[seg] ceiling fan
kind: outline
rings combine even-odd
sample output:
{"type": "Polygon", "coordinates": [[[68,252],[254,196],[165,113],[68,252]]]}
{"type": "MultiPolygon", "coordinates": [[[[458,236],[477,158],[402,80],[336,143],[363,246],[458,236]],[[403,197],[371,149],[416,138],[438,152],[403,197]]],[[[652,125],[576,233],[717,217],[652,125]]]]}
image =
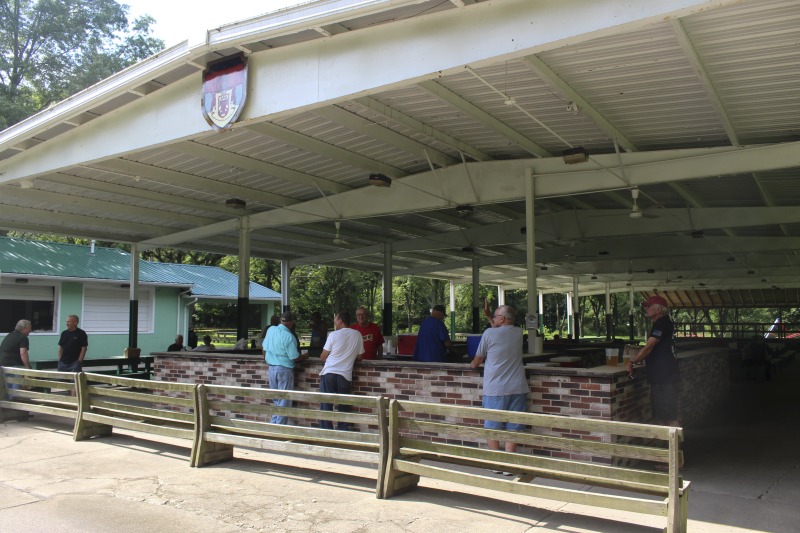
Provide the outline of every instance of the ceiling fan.
{"type": "Polygon", "coordinates": [[[638,204],[638,200],[640,192],[637,186],[633,186],[630,190],[633,204],[632,207],[631,212],[628,214],[629,218],[635,219],[646,218],[657,218],[653,215],[645,214],[638,204]]]}
{"type": "Polygon", "coordinates": [[[339,220],[335,220],[335,224],[336,232],[333,242],[336,245],[344,245],[348,244],[345,240],[341,238],[340,233],[341,221],[339,220]]]}

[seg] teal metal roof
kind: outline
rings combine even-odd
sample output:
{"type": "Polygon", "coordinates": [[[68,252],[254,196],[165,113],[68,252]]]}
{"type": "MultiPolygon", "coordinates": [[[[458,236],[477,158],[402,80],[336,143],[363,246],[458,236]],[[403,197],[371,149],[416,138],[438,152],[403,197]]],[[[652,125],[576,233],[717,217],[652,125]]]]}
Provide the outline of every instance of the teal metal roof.
{"type": "MultiPolygon", "coordinates": [[[[57,278],[103,280],[126,282],[130,280],[130,254],[118,248],[95,247],[94,254],[89,246],[52,242],[38,241],[0,237],[0,272],[5,275],[57,278]]],[[[203,298],[236,299],[238,294],[238,276],[219,267],[208,266],[162,263],[139,260],[140,282],[146,284],[179,286],[190,288],[192,296],[203,298]]],[[[250,300],[280,300],[280,293],[250,281],[250,300]]]]}

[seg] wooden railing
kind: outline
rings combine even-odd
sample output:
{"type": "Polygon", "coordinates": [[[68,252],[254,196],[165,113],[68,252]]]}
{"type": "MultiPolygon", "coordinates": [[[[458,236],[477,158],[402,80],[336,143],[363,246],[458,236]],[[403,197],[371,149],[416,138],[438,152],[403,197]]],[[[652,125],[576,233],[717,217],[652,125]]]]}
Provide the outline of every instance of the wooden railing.
{"type": "Polygon", "coordinates": [[[670,427],[406,401],[376,397],[162,382],[93,374],[40,371],[3,367],[0,376],[0,416],[12,411],[31,411],[75,418],[74,440],[110,434],[115,427],[192,441],[190,465],[199,466],[232,458],[233,445],[343,460],[364,461],[378,465],[376,497],[387,498],[416,486],[421,476],[510,493],[667,517],[668,532],[686,532],[689,483],[680,477],[682,429],[670,427]],[[483,449],[479,445],[489,440],[513,441],[535,451],[523,454],[483,449]],[[480,419],[522,424],[533,429],[522,431],[483,429],[480,419]],[[325,430],[312,425],[318,420],[356,424],[358,431],[325,430]],[[274,414],[305,421],[305,425],[282,425],[268,422],[274,414]],[[532,482],[539,478],[580,484],[575,488],[565,488],[532,482]],[[322,402],[350,405],[354,412],[320,410],[322,402]],[[626,491],[626,495],[585,492],[583,485],[626,491]],[[485,475],[485,468],[507,472],[514,476],[507,480],[485,475]],[[277,398],[292,400],[298,404],[292,407],[275,407],[270,401],[277,398]],[[666,465],[666,473],[651,471],[652,463],[666,465]],[[659,497],[655,500],[633,497],[631,493],[659,497]]]}
{"type": "Polygon", "coordinates": [[[668,517],[668,532],[685,532],[687,524],[689,482],[680,478],[682,429],[670,427],[506,411],[408,401],[391,400],[389,414],[389,449],[384,497],[415,488],[421,476],[483,488],[535,497],[668,517]],[[509,441],[539,449],[545,453],[572,454],[580,460],[481,449],[477,445],[488,440],[509,441]],[[536,479],[547,479],[621,490],[629,495],[603,494],[536,483],[536,479]],[[462,421],[479,419],[521,424],[535,429],[523,432],[490,429],[465,425],[462,421]],[[485,469],[509,473],[513,479],[498,479],[485,475],[485,469]],[[608,442],[588,440],[580,437],[585,434],[610,436],[608,442]],[[659,495],[660,500],[633,498],[630,494],[659,495]],[[652,463],[665,465],[667,473],[652,472],[652,463]],[[597,464],[605,458],[609,464],[597,464]]]}
{"type": "Polygon", "coordinates": [[[26,412],[32,412],[60,416],[75,419],[78,412],[78,400],[75,394],[75,374],[66,372],[42,371],[10,367],[1,367],[0,380],[0,419],[18,418],[26,412]]]}
{"type": "Polygon", "coordinates": [[[381,397],[327,394],[297,391],[281,391],[253,388],[198,385],[200,426],[193,466],[199,466],[232,458],[233,446],[242,446],[328,458],[372,463],[378,466],[376,496],[382,497],[387,432],[386,411],[388,399],[381,397]],[[327,420],[335,423],[342,422],[355,425],[360,431],[329,430],[294,424],[269,424],[271,415],[287,416],[295,420],[327,420]],[[350,406],[355,412],[326,411],[315,407],[324,402],[350,406]],[[295,407],[277,407],[272,404],[273,399],[290,400],[300,405],[295,407]]]}

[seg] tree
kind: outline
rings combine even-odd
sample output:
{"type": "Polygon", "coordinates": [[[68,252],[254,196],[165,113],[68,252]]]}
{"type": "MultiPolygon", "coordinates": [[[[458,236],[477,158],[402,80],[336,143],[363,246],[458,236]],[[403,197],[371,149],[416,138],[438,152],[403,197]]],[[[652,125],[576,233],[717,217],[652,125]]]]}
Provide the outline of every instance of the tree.
{"type": "Polygon", "coordinates": [[[39,111],[54,102],[65,98],[162,49],[164,42],[149,35],[154,19],[148,16],[137,19],[131,26],[127,18],[128,6],[112,0],[0,0],[0,129],[7,127],[39,111]]]}

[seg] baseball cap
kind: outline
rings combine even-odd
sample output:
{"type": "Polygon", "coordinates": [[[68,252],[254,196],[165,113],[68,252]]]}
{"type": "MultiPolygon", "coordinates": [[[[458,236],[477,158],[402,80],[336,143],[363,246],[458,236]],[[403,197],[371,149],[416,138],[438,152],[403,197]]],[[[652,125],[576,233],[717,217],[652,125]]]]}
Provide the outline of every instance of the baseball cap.
{"type": "Polygon", "coordinates": [[[663,307],[668,308],[669,306],[668,302],[663,297],[659,296],[652,296],[647,299],[642,303],[642,307],[648,307],[652,305],[659,305],[663,307]]]}
{"type": "Polygon", "coordinates": [[[432,310],[435,311],[441,312],[446,318],[447,314],[445,307],[442,305],[435,305],[432,310]]]}

